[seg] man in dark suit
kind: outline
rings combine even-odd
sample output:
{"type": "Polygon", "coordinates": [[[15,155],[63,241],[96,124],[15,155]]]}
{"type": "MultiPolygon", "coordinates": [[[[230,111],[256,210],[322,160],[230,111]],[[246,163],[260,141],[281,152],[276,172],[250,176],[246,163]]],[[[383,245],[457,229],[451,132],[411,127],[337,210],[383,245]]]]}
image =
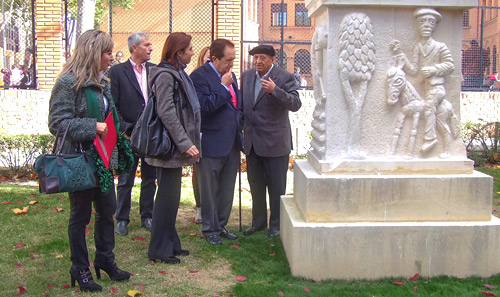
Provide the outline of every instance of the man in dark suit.
{"type": "Polygon", "coordinates": [[[252,49],[249,53],[253,56],[255,69],[245,71],[242,75],[241,84],[244,118],[244,152],[247,157],[247,173],[252,195],[252,226],[244,231],[244,235],[250,235],[267,227],[267,220],[266,187],[269,194],[270,213],[268,237],[280,236],[280,196],[285,194],[289,156],[292,146],[292,138],[288,112],[300,110],[301,102],[297,91],[299,87],[292,74],[277,67],[274,63],[276,54],[274,47],[267,45],[261,45],[252,49]]]}
{"type": "MultiPolygon", "coordinates": [[[[155,64],[147,62],[150,58],[152,50],[152,45],[147,34],[141,32],[137,32],[130,35],[128,39],[128,45],[131,56],[129,60],[123,63],[112,66],[109,72],[109,76],[111,80],[111,92],[117,108],[123,119],[120,126],[121,132],[129,139],[138,118],[145,107],[148,99],[148,93],[147,76],[150,66],[155,64]]],[[[130,221],[129,218],[131,203],[131,193],[139,160],[141,160],[141,176],[140,205],[141,225],[150,231],[152,224],[152,216],[156,186],[155,182],[156,176],[156,171],[154,167],[146,163],[143,158],[135,156],[135,162],[131,169],[128,173],[121,174],[118,179],[116,221],[117,221],[116,234],[123,236],[128,234],[127,226],[130,221]]]]}
{"type": "Polygon", "coordinates": [[[235,46],[231,41],[224,39],[216,39],[210,47],[211,60],[195,70],[191,75],[200,103],[202,113],[201,122],[201,146],[203,150],[201,159],[195,166],[200,189],[202,224],[202,231],[209,243],[214,245],[222,243],[221,237],[236,240],[237,236],[229,232],[225,227],[228,221],[232,207],[236,176],[240,158],[240,152],[242,145],[242,103],[235,76],[232,72],[233,63],[235,58],[235,46]]]}

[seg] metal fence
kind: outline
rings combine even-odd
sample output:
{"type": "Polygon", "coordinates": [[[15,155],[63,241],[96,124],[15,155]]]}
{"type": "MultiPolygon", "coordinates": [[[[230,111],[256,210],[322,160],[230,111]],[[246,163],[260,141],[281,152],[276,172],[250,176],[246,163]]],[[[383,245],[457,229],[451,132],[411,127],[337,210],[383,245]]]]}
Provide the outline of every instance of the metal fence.
{"type": "Polygon", "coordinates": [[[500,44],[500,32],[499,7],[485,6],[480,6],[464,12],[462,26],[463,33],[462,56],[462,91],[482,91],[497,90],[500,86],[500,78],[498,74],[500,70],[497,64],[498,60],[498,52],[500,44]]]}
{"type": "MultiPolygon", "coordinates": [[[[151,61],[158,64],[162,47],[166,37],[170,32],[183,31],[193,36],[193,44],[195,52],[210,44],[216,33],[214,27],[215,11],[219,1],[215,0],[145,0],[132,2],[127,9],[117,6],[109,8],[112,1],[104,0],[104,7],[97,7],[102,15],[100,26],[102,30],[110,32],[115,42],[115,53],[121,52],[124,62],[130,55],[127,46],[127,38],[132,32],[141,31],[150,34],[154,49],[151,61]]],[[[304,1],[290,0],[241,0],[242,13],[241,30],[241,72],[252,67],[252,57],[248,55],[249,50],[258,44],[268,44],[274,46],[277,52],[277,66],[296,74],[298,83],[306,89],[312,88],[311,60],[310,50],[314,27],[314,20],[309,17],[304,1]]],[[[483,91],[500,89],[500,68],[498,64],[500,47],[500,34],[499,7],[491,6],[478,6],[465,12],[463,16],[462,29],[463,34],[462,55],[462,91],[483,91]]],[[[2,5],[0,35],[0,52],[2,56],[0,67],[4,79],[0,81],[1,88],[36,88],[36,65],[34,57],[35,40],[33,27],[34,19],[34,1],[10,0],[1,0],[2,5]],[[23,72],[22,65],[26,65],[23,72]]],[[[71,45],[75,35],[77,11],[67,9],[64,21],[66,48],[64,52],[69,57],[71,45]]],[[[77,1],[64,0],[63,4],[68,8],[68,4],[77,1]]],[[[196,64],[191,63],[189,72],[196,64]]],[[[479,4],[488,3],[480,0],[479,4]]]]}
{"type": "Polygon", "coordinates": [[[252,68],[253,58],[247,53],[254,47],[261,44],[272,45],[276,50],[277,54],[276,59],[276,65],[295,75],[298,84],[305,88],[312,89],[311,58],[310,53],[312,36],[314,31],[314,21],[309,17],[308,12],[305,6],[305,1],[289,1],[281,0],[281,2],[274,1],[254,0],[242,0],[242,51],[241,55],[242,59],[242,71],[252,68]]]}
{"type": "Polygon", "coordinates": [[[22,89],[35,88],[36,84],[33,73],[35,73],[34,54],[33,22],[34,1],[1,0],[1,9],[0,44],[0,52],[2,56],[0,64],[0,68],[3,78],[0,82],[1,88],[20,88],[22,89]]]}

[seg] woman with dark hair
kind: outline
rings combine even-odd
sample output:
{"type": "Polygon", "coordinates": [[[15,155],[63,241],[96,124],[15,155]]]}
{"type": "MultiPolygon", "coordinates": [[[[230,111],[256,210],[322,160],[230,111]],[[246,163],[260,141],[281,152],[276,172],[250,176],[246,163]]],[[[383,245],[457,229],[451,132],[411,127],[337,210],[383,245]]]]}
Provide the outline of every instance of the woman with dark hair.
{"type": "Polygon", "coordinates": [[[102,74],[113,60],[113,42],[107,33],[97,30],[88,30],[78,38],[74,53],[67,62],[53,87],[49,103],[49,111],[48,124],[50,132],[55,135],[59,129],[68,129],[66,140],[63,147],[63,153],[73,153],[82,148],[91,150],[96,165],[99,178],[99,187],[69,193],[70,209],[68,231],[72,265],[70,271],[72,287],[77,280],[81,291],[102,291],[102,287],[94,281],[89,266],[88,251],[86,241],[85,228],[91,219],[92,203],[95,209],[94,239],[96,250],[94,265],[98,279],[100,278],[100,270],[104,270],[114,282],[130,279],[130,273],[117,268],[113,251],[115,244],[113,215],[116,208],[116,198],[113,177],[113,170],[126,170],[132,165],[133,159],[131,148],[123,136],[119,136],[117,145],[112,154],[108,170],[93,148],[93,142],[98,134],[104,139],[108,132],[108,127],[103,119],[112,113],[117,132],[119,128],[119,119],[111,95],[109,79],[102,74]]]}
{"type": "Polygon", "coordinates": [[[153,213],[153,222],[148,255],[151,260],[163,262],[171,264],[180,263],[179,255],[189,255],[189,251],[181,249],[181,244],[175,225],[180,200],[182,167],[192,165],[200,158],[200,125],[201,119],[199,102],[192,82],[184,70],[194,54],[191,42],[191,36],[180,32],[174,32],[167,38],[163,48],[160,64],[156,67],[151,67],[148,82],[151,89],[155,92],[157,100],[157,112],[163,124],[168,131],[175,146],[176,150],[172,158],[167,160],[161,159],[146,158],[147,163],[157,167],[157,178],[158,186],[153,213]]]}

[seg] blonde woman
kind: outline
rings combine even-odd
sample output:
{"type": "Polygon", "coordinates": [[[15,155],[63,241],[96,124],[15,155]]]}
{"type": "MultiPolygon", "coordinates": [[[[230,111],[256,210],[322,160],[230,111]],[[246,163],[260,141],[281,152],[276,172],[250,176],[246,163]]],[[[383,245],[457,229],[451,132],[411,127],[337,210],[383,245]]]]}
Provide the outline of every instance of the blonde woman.
{"type": "Polygon", "coordinates": [[[203,65],[208,61],[210,60],[210,47],[204,47],[200,52],[198,56],[196,68],[197,68],[203,65]]]}
{"type": "Polygon", "coordinates": [[[59,129],[69,128],[63,153],[74,152],[81,144],[85,150],[92,150],[98,171],[100,185],[96,188],[69,193],[70,205],[70,213],[68,231],[71,253],[72,264],[70,271],[72,287],[77,280],[81,291],[101,291],[102,287],[94,281],[89,266],[89,260],[85,234],[85,227],[90,221],[93,202],[95,210],[94,238],[96,249],[94,265],[98,279],[100,278],[100,269],[104,270],[113,281],[129,280],[130,276],[128,272],[122,270],[117,267],[113,250],[115,246],[113,215],[116,207],[116,197],[112,169],[125,170],[130,166],[133,159],[130,147],[121,135],[112,154],[108,171],[93,149],[93,141],[98,133],[104,139],[108,132],[108,125],[102,121],[111,113],[115,121],[116,132],[119,128],[119,119],[111,96],[109,80],[102,73],[113,61],[113,42],[107,33],[97,30],[90,30],[83,33],[77,41],[75,51],[64,67],[53,88],[49,104],[49,129],[52,134],[56,134],[59,129]]]}

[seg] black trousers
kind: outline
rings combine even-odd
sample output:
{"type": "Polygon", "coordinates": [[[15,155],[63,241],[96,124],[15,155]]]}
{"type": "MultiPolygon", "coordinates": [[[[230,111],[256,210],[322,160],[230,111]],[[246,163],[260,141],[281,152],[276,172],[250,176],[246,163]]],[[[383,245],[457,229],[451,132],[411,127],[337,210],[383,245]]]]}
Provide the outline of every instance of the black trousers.
{"type": "Polygon", "coordinates": [[[235,182],[237,173],[240,156],[239,146],[235,143],[227,156],[214,158],[210,157],[202,157],[199,162],[195,165],[200,189],[202,224],[202,231],[204,235],[220,234],[221,230],[227,225],[231,211],[233,202],[235,182]]]}
{"type": "Polygon", "coordinates": [[[115,244],[113,215],[116,208],[116,198],[114,186],[106,193],[102,193],[100,188],[86,190],[69,193],[70,205],[70,214],[68,231],[71,253],[71,260],[74,267],[80,270],[89,267],[89,262],[88,251],[86,242],[85,229],[91,218],[92,206],[93,202],[95,210],[94,238],[96,249],[96,255],[94,263],[103,264],[113,262],[115,258],[113,251],[115,244]]]}
{"type": "Polygon", "coordinates": [[[280,230],[280,197],[285,194],[286,190],[287,174],[289,159],[289,155],[278,157],[263,157],[256,155],[252,148],[250,155],[247,155],[247,175],[252,195],[252,226],[259,229],[267,227],[267,216],[266,187],[269,195],[270,216],[269,223],[269,230],[280,230]]]}
{"type": "Polygon", "coordinates": [[[154,197],[156,190],[156,168],[150,165],[142,158],[135,156],[134,159],[134,164],[128,173],[121,174],[118,179],[117,194],[117,200],[116,221],[123,221],[130,222],[129,218],[131,206],[131,193],[134,185],[135,175],[138,166],[139,158],[141,161],[141,177],[140,202],[140,210],[141,222],[148,218],[152,218],[152,216],[154,205],[154,197]]]}
{"type": "Polygon", "coordinates": [[[169,168],[157,167],[158,187],[153,214],[153,222],[151,235],[151,239],[148,251],[149,258],[153,260],[158,259],[164,259],[173,256],[181,251],[181,243],[175,225],[179,205],[181,190],[181,186],[182,168],[169,168]]]}

